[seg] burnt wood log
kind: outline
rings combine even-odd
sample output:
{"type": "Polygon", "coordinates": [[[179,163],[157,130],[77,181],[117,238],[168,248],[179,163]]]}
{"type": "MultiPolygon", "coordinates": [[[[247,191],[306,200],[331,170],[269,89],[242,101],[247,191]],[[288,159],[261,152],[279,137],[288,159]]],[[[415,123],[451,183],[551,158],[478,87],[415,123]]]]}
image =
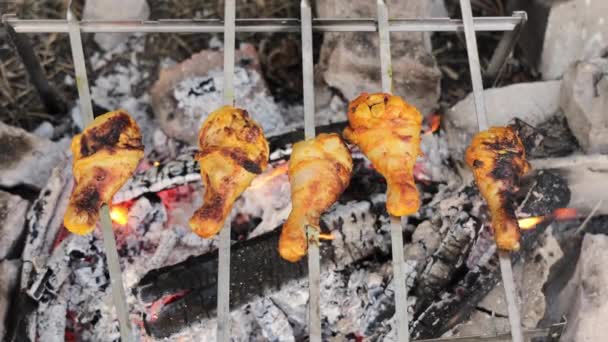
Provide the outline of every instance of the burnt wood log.
{"type": "MultiPolygon", "coordinates": [[[[490,248],[483,251],[472,250],[464,270],[453,270],[452,273],[459,273],[464,276],[451,280],[452,284],[435,296],[432,304],[425,308],[416,311],[414,320],[411,325],[412,336],[416,338],[431,338],[440,336],[458,323],[468,317],[477,304],[500,280],[500,275],[497,254],[494,252],[495,248],[490,248]]],[[[529,195],[522,205],[522,212],[535,216],[546,215],[558,208],[566,206],[570,199],[570,193],[567,182],[557,174],[545,171],[539,171],[534,178],[537,184],[529,190],[529,195]]],[[[519,252],[511,254],[513,261],[517,262],[522,254],[531,249],[538,235],[544,231],[549,223],[538,224],[535,229],[522,232],[522,246],[519,252]]],[[[490,242],[492,238],[486,229],[479,235],[477,239],[485,239],[490,242]]],[[[480,217],[481,222],[488,222],[488,218],[480,217]]]]}
{"type": "MultiPolygon", "coordinates": [[[[144,319],[146,331],[157,338],[168,337],[183,327],[215,315],[217,300],[217,289],[218,255],[217,250],[202,256],[191,258],[175,267],[160,269],[146,275],[141,281],[137,289],[140,298],[145,302],[159,299],[161,296],[182,291],[187,292],[184,296],[164,306],[158,314],[144,319]]],[[[283,260],[276,251],[280,230],[274,231],[237,244],[231,248],[230,307],[234,308],[248,302],[257,296],[279,290],[280,286],[288,281],[305,277],[307,273],[306,258],[294,264],[283,260]]]]}

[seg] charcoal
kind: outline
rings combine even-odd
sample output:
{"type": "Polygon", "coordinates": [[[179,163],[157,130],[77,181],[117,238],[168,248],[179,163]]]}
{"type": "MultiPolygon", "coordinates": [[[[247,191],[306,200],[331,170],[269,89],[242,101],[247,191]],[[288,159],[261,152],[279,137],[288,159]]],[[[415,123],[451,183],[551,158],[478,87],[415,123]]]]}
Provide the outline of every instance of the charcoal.
{"type": "MultiPolygon", "coordinates": [[[[217,273],[218,259],[217,251],[190,259],[178,266],[173,266],[156,270],[146,275],[138,286],[139,297],[146,302],[156,299],[163,295],[180,291],[189,291],[184,297],[165,305],[161,312],[155,317],[146,320],[146,327],[148,332],[156,337],[167,337],[176,332],[182,327],[205,318],[214,317],[217,301],[217,273]]],[[[279,289],[281,285],[291,280],[304,277],[307,273],[307,267],[306,258],[294,264],[283,260],[276,251],[280,230],[276,230],[272,232],[234,245],[231,251],[230,304],[232,308],[248,302],[256,296],[275,291],[279,289]]]]}
{"type": "Polygon", "coordinates": [[[517,118],[513,120],[513,126],[518,132],[526,149],[527,154],[529,158],[542,158],[566,156],[580,149],[576,139],[569,128],[563,113],[559,112],[537,126],[533,126],[517,118]]]}

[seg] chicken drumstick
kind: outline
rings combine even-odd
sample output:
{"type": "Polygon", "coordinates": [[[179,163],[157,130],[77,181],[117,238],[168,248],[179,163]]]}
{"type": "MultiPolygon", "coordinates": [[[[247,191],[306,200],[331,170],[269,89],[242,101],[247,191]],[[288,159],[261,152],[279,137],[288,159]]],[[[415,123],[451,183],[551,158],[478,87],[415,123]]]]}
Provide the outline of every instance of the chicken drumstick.
{"type": "Polygon", "coordinates": [[[349,183],[353,166],[350,152],[338,134],[321,134],[312,139],[299,142],[294,145],[289,163],[288,173],[291,187],[292,210],[282,229],[279,244],[279,253],[285,259],[291,262],[296,262],[306,255],[307,249],[306,227],[309,226],[318,230],[320,215],[325,211],[337,200],[349,183]]]}
{"type": "Polygon", "coordinates": [[[64,225],[70,231],[76,234],[85,234],[93,230],[99,218],[99,211],[102,205],[111,203],[112,198],[134,172],[144,154],[140,130],[135,121],[123,110],[118,110],[97,117],[82,133],[75,136],[72,141],[71,148],[73,155],[73,169],[75,184],[64,218],[64,225]]]}
{"type": "Polygon", "coordinates": [[[193,231],[201,237],[210,238],[220,231],[235,201],[250,184],[254,178],[266,169],[269,156],[269,147],[261,128],[244,110],[228,106],[223,107],[210,114],[201,127],[199,134],[199,151],[195,157],[199,160],[201,177],[205,186],[204,203],[194,214],[189,223],[193,231]]]}
{"type": "Polygon", "coordinates": [[[348,113],[349,125],[344,132],[346,139],[357,145],[368,158],[379,173],[385,177],[388,186],[386,207],[389,214],[396,216],[406,216],[417,212],[419,207],[419,196],[414,180],[413,171],[417,157],[420,153],[420,133],[422,121],[422,117],[416,108],[408,104],[400,97],[382,93],[369,94],[363,93],[349,104],[348,113]]]}
{"type": "Polygon", "coordinates": [[[481,194],[485,199],[489,207],[491,215],[491,224],[494,231],[495,239],[498,248],[507,251],[515,251],[519,249],[520,232],[518,222],[515,216],[515,210],[514,195],[518,188],[520,178],[530,171],[530,166],[525,157],[525,150],[522,142],[516,132],[510,127],[493,127],[488,130],[478,133],[473,139],[466,151],[465,159],[467,164],[472,170],[481,194]]]}

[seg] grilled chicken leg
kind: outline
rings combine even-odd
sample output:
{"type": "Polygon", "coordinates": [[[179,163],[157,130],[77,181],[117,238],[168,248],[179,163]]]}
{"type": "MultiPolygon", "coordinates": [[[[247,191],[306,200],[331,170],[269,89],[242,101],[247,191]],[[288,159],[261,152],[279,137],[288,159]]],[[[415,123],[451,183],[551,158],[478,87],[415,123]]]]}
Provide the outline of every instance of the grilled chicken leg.
{"type": "Polygon", "coordinates": [[[306,255],[307,249],[306,227],[309,226],[318,230],[320,215],[325,211],[337,200],[349,183],[353,166],[350,152],[338,134],[320,134],[316,138],[299,142],[294,145],[289,163],[288,173],[291,186],[291,193],[292,209],[289,216],[282,229],[279,244],[279,253],[285,259],[291,262],[296,262],[306,255]]]}
{"type": "Polygon", "coordinates": [[[82,133],[75,136],[72,141],[71,148],[73,156],[73,170],[75,181],[75,186],[71,195],[67,210],[64,216],[64,225],[70,231],[77,234],[85,234],[93,230],[99,217],[99,210],[103,204],[110,204],[113,196],[132,175],[144,154],[140,130],[135,121],[123,109],[98,116],[82,133]]]}
{"type": "Polygon", "coordinates": [[[210,238],[220,231],[235,201],[250,184],[254,178],[266,169],[269,156],[269,147],[261,127],[249,117],[248,113],[244,110],[228,106],[225,106],[210,114],[202,126],[199,133],[199,151],[195,157],[199,160],[201,177],[205,186],[204,203],[202,207],[195,212],[189,223],[193,231],[201,237],[210,238]]]}
{"type": "Polygon", "coordinates": [[[419,195],[414,182],[413,171],[416,159],[420,152],[420,136],[422,117],[418,110],[404,101],[400,97],[382,93],[370,94],[364,93],[349,104],[348,113],[349,125],[344,132],[346,139],[357,145],[368,158],[379,173],[385,177],[388,186],[387,197],[387,211],[394,216],[403,216],[415,213],[419,207],[419,195]]]}
{"type": "Polygon", "coordinates": [[[473,139],[466,151],[465,159],[467,164],[472,170],[481,194],[487,202],[491,215],[491,222],[497,246],[501,250],[514,251],[519,249],[520,232],[515,213],[514,195],[518,188],[520,177],[529,172],[530,166],[525,157],[525,150],[522,142],[515,131],[509,127],[493,127],[488,130],[478,133],[473,139]]]}

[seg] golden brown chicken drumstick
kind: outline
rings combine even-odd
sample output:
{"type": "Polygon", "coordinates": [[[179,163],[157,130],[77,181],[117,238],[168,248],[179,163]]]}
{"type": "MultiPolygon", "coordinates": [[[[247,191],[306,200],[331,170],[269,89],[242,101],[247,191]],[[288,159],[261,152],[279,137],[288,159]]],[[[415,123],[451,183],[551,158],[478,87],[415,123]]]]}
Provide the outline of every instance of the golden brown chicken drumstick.
{"type": "Polygon", "coordinates": [[[320,215],[336,202],[349,183],[353,166],[350,152],[338,134],[321,134],[314,138],[294,144],[289,164],[288,172],[291,188],[292,209],[289,216],[282,229],[279,244],[279,253],[285,259],[291,262],[296,262],[306,255],[307,249],[306,227],[309,226],[318,230],[320,215]]]}
{"type": "Polygon", "coordinates": [[[235,201],[250,184],[254,178],[266,169],[269,156],[269,147],[261,128],[244,110],[228,106],[224,106],[210,114],[201,127],[199,134],[199,151],[196,156],[200,166],[200,172],[205,188],[204,201],[203,206],[195,212],[189,223],[193,231],[201,237],[210,238],[220,231],[235,201]]]}
{"type": "Polygon", "coordinates": [[[491,216],[491,224],[494,231],[495,240],[498,248],[507,251],[515,251],[519,249],[520,232],[515,213],[514,195],[518,188],[520,178],[530,170],[530,166],[525,157],[525,150],[522,142],[516,132],[511,127],[493,127],[488,130],[478,133],[473,139],[466,151],[465,161],[472,170],[481,194],[488,204],[491,216]]]}
{"type": "Polygon", "coordinates": [[[140,130],[135,121],[123,110],[118,110],[97,117],[82,133],[75,136],[72,141],[71,148],[73,156],[73,172],[75,180],[75,186],[71,195],[67,210],[64,216],[64,225],[70,231],[76,234],[85,234],[93,230],[99,218],[99,211],[103,204],[109,204],[115,194],[132,175],[144,154],[140,130]]]}
{"type": "Polygon", "coordinates": [[[349,125],[344,132],[345,137],[351,142],[357,145],[368,158],[379,173],[385,177],[388,186],[387,197],[387,211],[394,216],[405,216],[417,212],[419,207],[419,195],[414,182],[413,171],[417,157],[420,153],[420,136],[422,117],[416,108],[408,104],[400,97],[382,93],[369,94],[363,93],[349,104],[348,113],[349,125]]]}

